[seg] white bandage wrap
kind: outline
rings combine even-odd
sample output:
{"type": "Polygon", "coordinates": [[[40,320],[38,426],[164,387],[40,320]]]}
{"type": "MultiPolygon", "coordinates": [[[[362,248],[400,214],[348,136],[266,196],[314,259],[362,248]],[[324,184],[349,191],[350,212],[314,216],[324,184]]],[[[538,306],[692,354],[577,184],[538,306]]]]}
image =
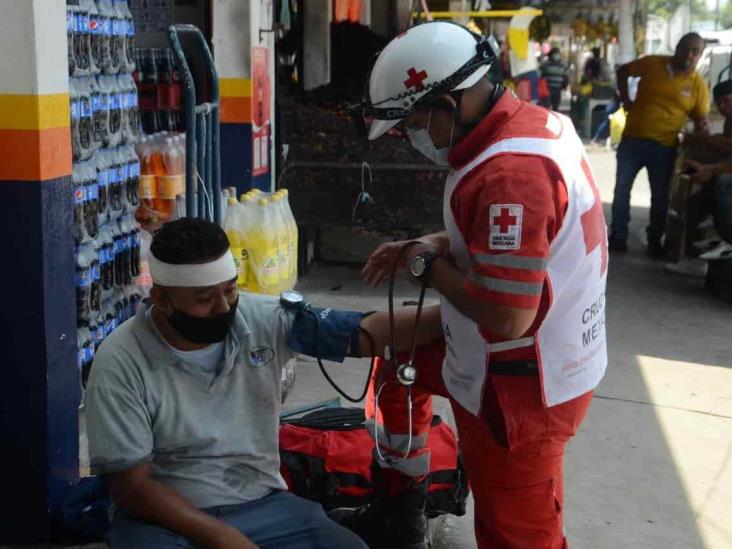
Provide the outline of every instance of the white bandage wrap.
{"type": "Polygon", "coordinates": [[[231,251],[227,249],[227,252],[219,258],[211,262],[198,264],[171,264],[160,261],[150,252],[148,256],[148,261],[150,273],[153,283],[161,286],[174,287],[208,287],[237,278],[237,268],[231,251]]]}

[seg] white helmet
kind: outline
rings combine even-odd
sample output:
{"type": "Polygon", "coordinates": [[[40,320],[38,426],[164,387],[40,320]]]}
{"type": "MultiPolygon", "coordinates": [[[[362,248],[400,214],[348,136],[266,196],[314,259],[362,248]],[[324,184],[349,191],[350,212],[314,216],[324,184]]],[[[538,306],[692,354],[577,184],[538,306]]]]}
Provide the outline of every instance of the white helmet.
{"type": "Polygon", "coordinates": [[[379,55],[372,69],[368,84],[368,95],[363,101],[364,112],[374,118],[369,131],[369,140],[377,138],[404,119],[445,93],[470,87],[486,74],[500,51],[495,39],[474,34],[464,27],[455,23],[439,21],[421,24],[410,28],[392,40],[379,55]]]}

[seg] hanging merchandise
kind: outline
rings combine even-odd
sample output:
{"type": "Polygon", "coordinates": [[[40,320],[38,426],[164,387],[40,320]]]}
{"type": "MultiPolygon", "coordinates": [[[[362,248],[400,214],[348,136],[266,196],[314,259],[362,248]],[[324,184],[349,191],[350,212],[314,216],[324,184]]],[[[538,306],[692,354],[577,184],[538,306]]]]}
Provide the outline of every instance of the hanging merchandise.
{"type": "Polygon", "coordinates": [[[79,7],[78,4],[74,5],[69,3],[66,8],[66,21],[67,43],[68,74],[72,75],[76,74],[77,67],[75,55],[76,18],[79,7]]]}
{"type": "Polygon", "coordinates": [[[110,100],[108,91],[102,84],[104,77],[101,75],[83,80],[90,90],[92,113],[92,149],[100,149],[109,138],[109,117],[110,113],[109,104],[110,100]]]}
{"type": "Polygon", "coordinates": [[[104,42],[103,35],[103,23],[100,17],[99,11],[94,0],[81,0],[81,4],[86,8],[89,14],[90,40],[90,74],[100,74],[102,70],[103,60],[103,46],[104,42]]]}
{"type": "Polygon", "coordinates": [[[113,71],[112,44],[112,37],[113,33],[112,24],[112,20],[115,14],[110,0],[96,0],[96,5],[98,12],[99,24],[99,31],[101,48],[100,59],[100,67],[105,73],[110,74],[117,71],[113,71]]]}
{"type": "Polygon", "coordinates": [[[69,10],[73,21],[71,36],[72,40],[73,60],[69,61],[70,76],[84,76],[90,74],[90,28],[89,11],[85,8],[84,4],[77,0],[67,6],[67,26],[69,18],[69,10]]]}
{"type": "Polygon", "coordinates": [[[132,214],[139,205],[140,165],[134,146],[139,133],[138,94],[131,72],[135,67],[133,55],[127,56],[127,47],[134,54],[134,28],[126,0],[71,0],[67,9],[70,127],[72,150],[72,197],[76,251],[77,344],[80,381],[83,389],[92,366],[95,351],[114,329],[132,315],[141,298],[135,279],[140,275],[140,229],[132,214]]]}
{"type": "Polygon", "coordinates": [[[72,158],[73,162],[78,162],[81,158],[82,154],[80,132],[81,108],[79,94],[75,83],[75,79],[71,78],[69,81],[69,95],[70,117],[71,144],[72,146],[72,158]]]}

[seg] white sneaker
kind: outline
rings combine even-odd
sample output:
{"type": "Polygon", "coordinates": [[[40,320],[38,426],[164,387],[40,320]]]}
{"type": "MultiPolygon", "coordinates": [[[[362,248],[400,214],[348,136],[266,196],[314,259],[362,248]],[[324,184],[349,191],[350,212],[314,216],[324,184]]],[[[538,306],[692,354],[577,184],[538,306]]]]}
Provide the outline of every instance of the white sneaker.
{"type": "Polygon", "coordinates": [[[694,242],[692,244],[693,247],[700,250],[706,250],[715,247],[719,246],[722,241],[718,238],[709,238],[694,242]]]}
{"type": "Polygon", "coordinates": [[[714,260],[727,259],[732,259],[732,244],[725,242],[723,242],[715,248],[698,256],[700,259],[708,261],[714,260]]]}
{"type": "Polygon", "coordinates": [[[695,258],[691,259],[686,258],[676,263],[668,263],[664,266],[666,271],[678,274],[703,278],[706,277],[708,265],[706,262],[695,258]]]}

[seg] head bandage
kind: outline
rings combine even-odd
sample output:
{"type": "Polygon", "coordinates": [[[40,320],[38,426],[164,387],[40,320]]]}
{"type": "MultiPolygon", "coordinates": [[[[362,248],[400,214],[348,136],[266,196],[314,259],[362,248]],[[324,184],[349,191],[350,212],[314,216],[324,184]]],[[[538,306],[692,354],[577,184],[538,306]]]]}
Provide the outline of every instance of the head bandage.
{"type": "Polygon", "coordinates": [[[204,287],[216,285],[236,278],[238,273],[231,250],[227,250],[225,254],[213,261],[199,264],[171,264],[160,261],[150,252],[148,256],[148,261],[151,277],[154,284],[171,287],[204,287]]]}

